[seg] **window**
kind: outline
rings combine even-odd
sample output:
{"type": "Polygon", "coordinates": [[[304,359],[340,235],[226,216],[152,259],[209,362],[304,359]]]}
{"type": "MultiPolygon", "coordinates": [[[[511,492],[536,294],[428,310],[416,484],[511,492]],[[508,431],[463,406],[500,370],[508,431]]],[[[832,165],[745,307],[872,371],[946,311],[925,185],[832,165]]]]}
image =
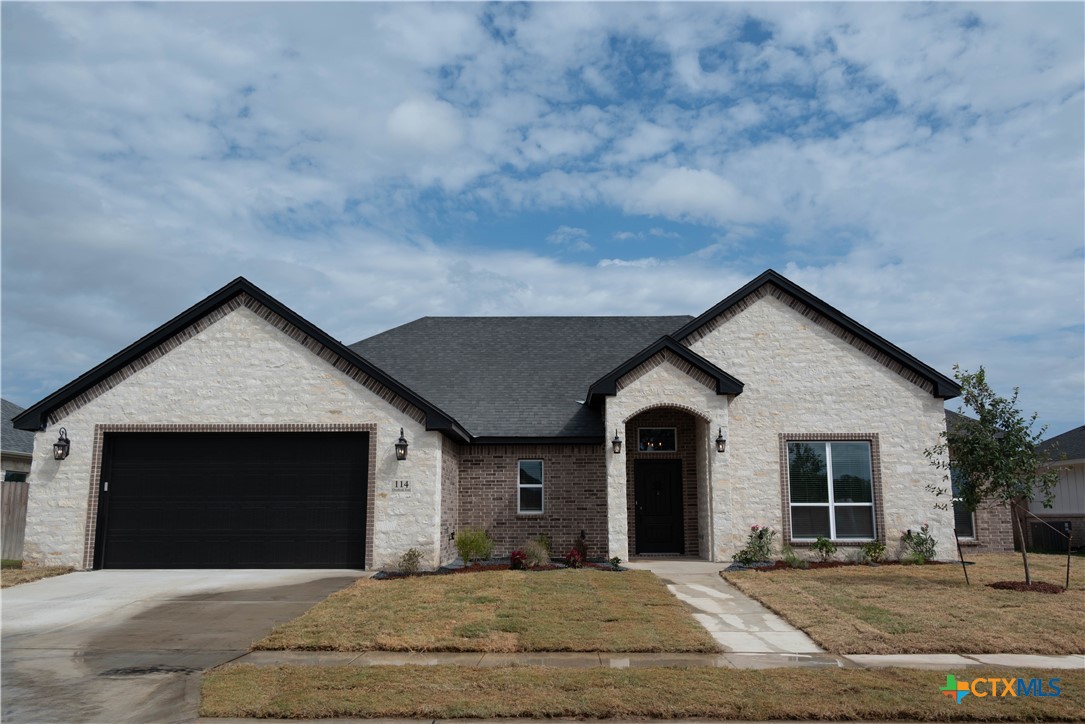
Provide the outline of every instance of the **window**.
{"type": "Polygon", "coordinates": [[[518,496],[518,513],[543,513],[543,460],[519,460],[518,496]]]}
{"type": "Polygon", "coordinates": [[[27,473],[23,472],[5,471],[3,480],[6,482],[26,482],[27,477],[27,473]]]}
{"type": "Polygon", "coordinates": [[[975,521],[974,512],[968,509],[967,505],[962,497],[962,487],[965,479],[959,474],[957,470],[951,467],[950,471],[954,520],[954,529],[958,538],[965,539],[975,539],[975,521]]]}
{"type": "Polygon", "coordinates": [[[836,540],[871,540],[875,538],[872,467],[869,441],[847,441],[843,442],[788,442],[788,461],[792,538],[799,540],[812,540],[820,536],[836,540]]]}
{"type": "Polygon", "coordinates": [[[643,452],[676,452],[676,428],[638,428],[638,451],[643,452]]]}

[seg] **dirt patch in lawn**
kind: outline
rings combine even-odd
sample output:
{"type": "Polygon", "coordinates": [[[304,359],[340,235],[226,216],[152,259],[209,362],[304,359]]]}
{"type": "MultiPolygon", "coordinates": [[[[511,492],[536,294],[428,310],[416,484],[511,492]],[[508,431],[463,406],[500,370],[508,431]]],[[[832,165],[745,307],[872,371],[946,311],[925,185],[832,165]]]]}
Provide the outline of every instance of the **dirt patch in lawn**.
{"type": "Polygon", "coordinates": [[[1050,679],[1059,679],[1060,697],[966,697],[960,704],[938,692],[946,683],[945,672],[896,669],[866,670],[785,669],[761,670],[654,668],[617,670],[604,668],[577,670],[535,667],[479,668],[443,666],[344,667],[232,665],[206,673],[203,680],[203,699],[200,714],[205,717],[315,718],[482,718],[505,717],[556,718],[692,718],[726,720],[1080,721],[1085,718],[1085,675],[1081,672],[980,668],[955,672],[964,680],[985,677],[1041,678],[1046,692],[1051,693],[1050,679]]]}
{"type": "MultiPolygon", "coordinates": [[[[1073,559],[1069,594],[1041,596],[1015,590],[997,590],[985,584],[1023,577],[1019,554],[990,554],[968,556],[975,564],[968,567],[972,585],[966,586],[960,566],[857,566],[817,570],[788,569],[765,573],[750,571],[726,573],[723,577],[810,635],[821,647],[836,654],[951,653],[1011,653],[1061,655],[1085,652],[1085,559],[1073,559]]],[[[1066,557],[1031,554],[1033,580],[1064,581],[1066,557]]]]}
{"type": "Polygon", "coordinates": [[[612,572],[568,569],[545,572],[485,571],[467,575],[416,577],[377,581],[364,579],[326,599],[302,616],[280,627],[254,645],[255,649],[509,652],[544,651],[665,652],[718,652],[719,646],[654,575],[646,571],[612,572]]]}
{"type": "Polygon", "coordinates": [[[3,568],[0,572],[0,587],[5,588],[16,585],[32,582],[46,578],[62,575],[73,572],[74,568],[66,566],[47,566],[45,567],[15,568],[3,568]]]}
{"type": "Polygon", "coordinates": [[[1061,586],[1043,582],[1037,582],[1027,583],[1023,581],[1000,581],[998,582],[985,584],[991,588],[1003,590],[1025,591],[1055,594],[1063,593],[1066,590],[1061,586]]]}

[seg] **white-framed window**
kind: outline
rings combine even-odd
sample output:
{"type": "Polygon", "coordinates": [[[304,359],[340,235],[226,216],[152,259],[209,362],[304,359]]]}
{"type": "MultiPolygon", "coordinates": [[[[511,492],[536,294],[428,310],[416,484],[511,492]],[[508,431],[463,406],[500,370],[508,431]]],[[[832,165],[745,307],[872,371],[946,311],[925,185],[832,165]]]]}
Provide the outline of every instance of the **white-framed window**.
{"type": "Polygon", "coordinates": [[[954,520],[954,529],[958,538],[964,540],[975,540],[975,513],[969,509],[961,496],[962,476],[951,466],[950,473],[954,520]]]}
{"type": "Polygon", "coordinates": [[[523,514],[541,514],[544,510],[544,497],[543,493],[544,481],[544,464],[542,460],[519,460],[518,465],[518,488],[517,495],[518,505],[517,512],[523,514]]]}
{"type": "Polygon", "coordinates": [[[675,452],[677,448],[677,437],[676,428],[672,427],[663,428],[653,427],[638,428],[638,452],[675,452]]]}
{"type": "Polygon", "coordinates": [[[811,541],[820,536],[834,540],[872,540],[876,537],[872,464],[870,442],[863,440],[850,441],[789,441],[787,445],[792,540],[811,541]]]}

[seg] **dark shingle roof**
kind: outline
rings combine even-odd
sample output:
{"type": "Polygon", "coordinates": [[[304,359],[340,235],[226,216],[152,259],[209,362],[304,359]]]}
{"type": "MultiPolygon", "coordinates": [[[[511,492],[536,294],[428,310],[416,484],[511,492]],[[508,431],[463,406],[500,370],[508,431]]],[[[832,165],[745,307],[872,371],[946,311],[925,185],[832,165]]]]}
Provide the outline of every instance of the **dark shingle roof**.
{"type": "Polygon", "coordinates": [[[1065,460],[1076,460],[1085,459],[1085,426],[1079,426],[1047,440],[1040,444],[1039,449],[1051,455],[1052,459],[1058,461],[1065,455],[1065,460]]]}
{"type": "Polygon", "coordinates": [[[2,419],[0,423],[0,447],[2,451],[30,455],[33,451],[34,433],[13,428],[11,419],[23,411],[23,408],[5,399],[0,399],[0,415],[2,419]]]}
{"type": "Polygon", "coordinates": [[[451,415],[475,437],[598,437],[604,434],[599,413],[583,403],[589,386],[644,348],[691,320],[690,316],[622,317],[426,317],[350,345],[351,349],[451,415]]]}
{"type": "Polygon", "coordinates": [[[946,409],[945,413],[947,429],[952,431],[960,422],[970,420],[975,421],[974,419],[951,410],[946,409]]]}

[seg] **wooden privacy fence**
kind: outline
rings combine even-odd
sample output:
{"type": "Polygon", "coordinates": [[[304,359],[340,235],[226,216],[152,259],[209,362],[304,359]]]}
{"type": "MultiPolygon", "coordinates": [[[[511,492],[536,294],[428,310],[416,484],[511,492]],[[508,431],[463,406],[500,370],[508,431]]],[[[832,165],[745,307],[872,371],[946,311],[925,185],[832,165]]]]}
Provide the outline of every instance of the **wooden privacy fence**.
{"type": "Polygon", "coordinates": [[[0,558],[11,560],[22,560],[29,484],[25,482],[3,481],[2,486],[2,491],[0,515],[0,525],[2,525],[2,551],[0,558]]]}

